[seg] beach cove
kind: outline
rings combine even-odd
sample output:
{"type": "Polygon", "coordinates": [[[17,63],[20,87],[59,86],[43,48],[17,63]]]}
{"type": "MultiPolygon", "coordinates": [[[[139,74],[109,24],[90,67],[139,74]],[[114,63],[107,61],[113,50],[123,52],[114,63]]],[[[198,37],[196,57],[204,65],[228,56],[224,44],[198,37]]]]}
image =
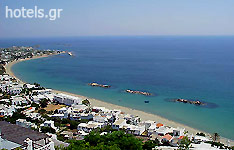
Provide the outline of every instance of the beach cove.
{"type": "MultiPolygon", "coordinates": [[[[121,106],[114,104],[105,102],[101,100],[96,99],[85,96],[80,95],[68,92],[61,91],[57,90],[53,90],[54,93],[62,93],[75,96],[77,97],[81,97],[83,99],[87,99],[91,102],[91,106],[106,107],[104,108],[111,109],[117,109],[127,114],[132,114],[140,117],[142,121],[145,121],[150,120],[155,121],[158,123],[162,123],[167,126],[170,126],[175,128],[180,127],[178,128],[183,128],[191,134],[195,135],[196,133],[201,132],[205,133],[207,135],[211,134],[188,126],[165,118],[158,115],[153,114],[145,112],[140,110],[134,109],[127,107],[121,106]]],[[[45,56],[40,56],[34,57],[30,59],[27,59],[15,61],[9,63],[5,66],[6,70],[6,73],[14,77],[23,83],[27,83],[26,82],[21,80],[21,79],[16,76],[15,75],[13,70],[12,72],[12,67],[16,64],[25,61],[29,61],[35,59],[40,59],[48,57],[50,57],[50,55],[43,55],[45,56]]],[[[226,138],[221,137],[220,141],[226,144],[234,145],[234,141],[226,138]]]]}

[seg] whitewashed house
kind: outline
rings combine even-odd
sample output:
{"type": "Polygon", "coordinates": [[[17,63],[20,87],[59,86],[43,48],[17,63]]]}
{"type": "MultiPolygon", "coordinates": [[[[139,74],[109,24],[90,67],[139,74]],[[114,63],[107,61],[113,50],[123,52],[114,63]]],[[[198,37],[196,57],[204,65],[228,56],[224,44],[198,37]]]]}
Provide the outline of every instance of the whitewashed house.
{"type": "Polygon", "coordinates": [[[83,131],[87,133],[88,133],[97,128],[102,128],[106,125],[103,123],[101,123],[90,121],[87,123],[81,123],[77,126],[77,130],[79,131],[83,131]]]}
{"type": "Polygon", "coordinates": [[[164,126],[162,126],[156,129],[155,130],[156,134],[163,136],[167,134],[168,133],[173,133],[173,129],[170,127],[164,126]]]}
{"type": "Polygon", "coordinates": [[[41,90],[34,90],[31,92],[41,95],[48,94],[52,94],[52,89],[43,89],[41,90]]]}
{"type": "Polygon", "coordinates": [[[19,96],[12,96],[11,99],[13,105],[17,105],[26,104],[29,102],[24,98],[19,96]]]}
{"type": "Polygon", "coordinates": [[[87,113],[81,113],[80,115],[80,119],[91,120],[93,119],[93,114],[87,113]]]}
{"type": "Polygon", "coordinates": [[[12,116],[13,114],[16,110],[14,106],[12,105],[13,106],[9,106],[1,104],[0,105],[0,115],[1,117],[8,116],[12,116]]]}
{"type": "Polygon", "coordinates": [[[57,130],[57,129],[54,124],[54,121],[45,121],[44,123],[39,126],[42,127],[50,127],[56,130],[57,130]]]}
{"type": "Polygon", "coordinates": [[[108,123],[108,119],[104,116],[100,115],[94,115],[93,117],[93,121],[103,123],[108,123]]]}
{"type": "Polygon", "coordinates": [[[28,113],[24,114],[27,116],[25,117],[29,117],[35,120],[36,119],[41,119],[41,115],[38,113],[34,113],[30,112],[32,113],[28,113]]]}
{"type": "Polygon", "coordinates": [[[26,119],[20,119],[16,120],[16,125],[18,125],[22,127],[29,128],[33,128],[31,127],[36,128],[37,126],[35,124],[30,122],[26,121],[26,119]]]}
{"type": "Polygon", "coordinates": [[[142,134],[145,130],[145,125],[140,125],[138,126],[134,125],[130,125],[128,124],[123,127],[127,130],[128,133],[136,135],[142,135],[142,134]]]}
{"type": "Polygon", "coordinates": [[[55,94],[54,96],[54,100],[60,103],[70,106],[73,104],[79,105],[82,104],[82,99],[78,97],[73,96],[65,94],[55,94]]]}
{"type": "Polygon", "coordinates": [[[125,119],[118,119],[120,120],[116,120],[112,125],[112,128],[118,130],[121,128],[123,128],[123,126],[127,124],[125,119]]]}
{"type": "Polygon", "coordinates": [[[178,137],[179,136],[183,136],[185,131],[184,127],[183,129],[179,128],[177,128],[173,130],[173,136],[178,137]]]}

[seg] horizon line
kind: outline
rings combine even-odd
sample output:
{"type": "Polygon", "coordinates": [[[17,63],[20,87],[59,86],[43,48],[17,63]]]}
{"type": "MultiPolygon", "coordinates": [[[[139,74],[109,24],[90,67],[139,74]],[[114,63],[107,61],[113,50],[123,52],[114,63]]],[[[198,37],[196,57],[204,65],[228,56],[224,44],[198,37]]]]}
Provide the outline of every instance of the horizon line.
{"type": "Polygon", "coordinates": [[[74,38],[85,37],[83,38],[88,37],[86,38],[91,37],[230,37],[234,36],[234,35],[78,35],[76,36],[39,36],[35,37],[35,36],[17,37],[0,37],[0,40],[9,39],[19,39],[36,38],[74,38]]]}

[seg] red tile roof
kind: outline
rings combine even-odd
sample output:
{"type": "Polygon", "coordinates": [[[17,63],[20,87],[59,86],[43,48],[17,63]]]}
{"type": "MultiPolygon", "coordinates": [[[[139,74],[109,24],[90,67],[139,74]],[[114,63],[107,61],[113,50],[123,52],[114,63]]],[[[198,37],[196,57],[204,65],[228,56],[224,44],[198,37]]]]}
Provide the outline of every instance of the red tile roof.
{"type": "Polygon", "coordinates": [[[173,139],[172,138],[172,136],[168,134],[167,134],[161,138],[165,139],[164,138],[166,139],[169,140],[173,139]]]}

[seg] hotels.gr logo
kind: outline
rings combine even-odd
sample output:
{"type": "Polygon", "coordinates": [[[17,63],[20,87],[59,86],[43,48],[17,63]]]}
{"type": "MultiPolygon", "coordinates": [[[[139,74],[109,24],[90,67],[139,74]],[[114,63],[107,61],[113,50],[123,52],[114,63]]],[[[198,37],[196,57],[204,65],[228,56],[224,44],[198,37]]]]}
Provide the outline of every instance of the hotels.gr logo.
{"type": "Polygon", "coordinates": [[[27,9],[23,7],[20,9],[10,9],[7,5],[5,8],[5,17],[8,18],[35,18],[44,19],[42,18],[48,19],[54,21],[52,20],[56,20],[56,19],[61,17],[61,12],[64,10],[62,9],[50,9],[47,11],[46,11],[43,9],[41,9],[36,6],[35,5],[34,9],[27,9]]]}

